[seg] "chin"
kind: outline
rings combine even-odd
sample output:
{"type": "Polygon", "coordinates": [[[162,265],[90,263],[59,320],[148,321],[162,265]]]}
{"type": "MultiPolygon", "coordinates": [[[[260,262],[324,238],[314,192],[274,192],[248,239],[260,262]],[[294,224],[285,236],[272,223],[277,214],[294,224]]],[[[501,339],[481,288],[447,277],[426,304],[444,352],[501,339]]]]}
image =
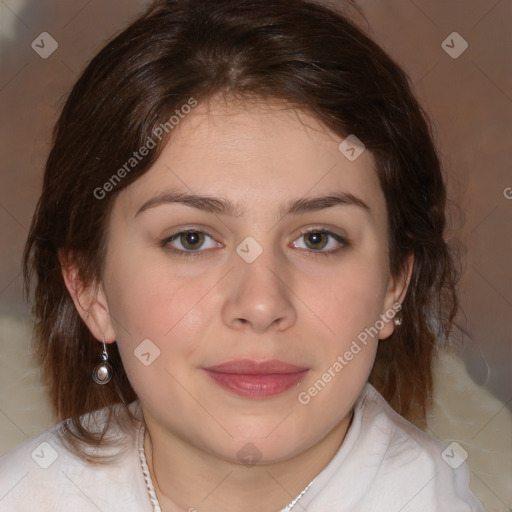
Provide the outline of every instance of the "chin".
{"type": "Polygon", "coordinates": [[[209,451],[216,456],[237,464],[251,465],[271,464],[278,463],[292,458],[305,450],[314,443],[313,439],[309,444],[303,435],[298,437],[296,431],[292,432],[282,429],[278,434],[276,427],[283,418],[271,425],[266,425],[265,429],[257,432],[252,427],[253,437],[242,431],[238,434],[227,427],[233,436],[226,442],[225,436],[221,441],[218,437],[209,444],[209,451]]]}

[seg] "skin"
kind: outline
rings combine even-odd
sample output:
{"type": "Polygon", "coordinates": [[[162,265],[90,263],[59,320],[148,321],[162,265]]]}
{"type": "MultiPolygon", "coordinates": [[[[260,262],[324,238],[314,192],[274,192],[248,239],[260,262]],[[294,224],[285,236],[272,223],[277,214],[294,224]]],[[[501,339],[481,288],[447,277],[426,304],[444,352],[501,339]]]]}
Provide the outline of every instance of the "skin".
{"type": "MultiPolygon", "coordinates": [[[[307,404],[300,404],[297,394],[310,388],[364,329],[371,326],[395,304],[403,302],[413,261],[406,275],[393,278],[388,268],[386,203],[368,150],[351,162],[337,148],[342,139],[306,113],[263,101],[250,104],[228,104],[218,99],[195,108],[174,130],[169,143],[151,169],[117,196],[109,222],[109,237],[102,281],[85,285],[77,281],[74,265],[63,265],[63,275],[80,314],[98,341],[117,342],[129,378],[142,403],[147,429],[145,451],[162,510],[235,511],[276,511],[285,506],[325,467],[339,449],[349,426],[352,408],[371,371],[379,340],[375,337],[307,404]],[[278,359],[310,369],[299,386],[267,399],[242,398],[218,386],[201,368],[240,358],[260,360],[278,359]],[[208,212],[179,203],[161,204],[137,213],[145,202],[169,189],[227,199],[240,206],[238,215],[208,212]],[[289,201],[332,194],[335,190],[354,195],[369,207],[345,204],[279,218],[279,209],[289,201]],[[201,257],[186,257],[186,236],[164,244],[160,242],[189,228],[204,230],[209,234],[191,246],[201,257]],[[160,356],[146,367],[133,354],[137,346],[148,337],[160,349],[160,356]],[[248,235],[258,242],[263,252],[251,263],[245,262],[235,250],[248,235]],[[262,458],[253,466],[245,465],[238,454],[248,442],[256,446],[262,458]],[[309,228],[324,228],[348,241],[339,243],[333,236],[309,237],[300,233],[309,228]]],[[[383,340],[393,332],[393,321],[384,324],[378,337],[383,340]]]]}

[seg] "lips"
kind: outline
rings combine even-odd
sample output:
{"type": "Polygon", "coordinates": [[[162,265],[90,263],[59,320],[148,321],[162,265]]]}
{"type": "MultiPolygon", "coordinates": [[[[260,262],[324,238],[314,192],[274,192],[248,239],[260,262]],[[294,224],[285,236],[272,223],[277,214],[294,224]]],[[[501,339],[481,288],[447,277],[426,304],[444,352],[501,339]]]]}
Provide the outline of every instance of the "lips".
{"type": "Polygon", "coordinates": [[[308,374],[309,368],[295,365],[278,360],[257,361],[248,359],[230,361],[203,369],[210,378],[218,385],[224,389],[240,396],[251,398],[267,398],[278,395],[297,385],[308,374]]]}

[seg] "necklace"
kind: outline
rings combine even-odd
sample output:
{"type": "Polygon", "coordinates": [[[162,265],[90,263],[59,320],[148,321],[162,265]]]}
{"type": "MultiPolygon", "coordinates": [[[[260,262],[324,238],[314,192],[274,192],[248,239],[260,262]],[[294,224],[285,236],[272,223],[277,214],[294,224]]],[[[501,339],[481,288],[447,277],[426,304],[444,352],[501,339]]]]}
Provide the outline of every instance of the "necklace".
{"type": "MultiPolygon", "coordinates": [[[[150,501],[153,507],[153,512],[162,512],[152,481],[144,450],[144,443],[146,428],[144,422],[138,436],[138,445],[139,457],[150,501]]],[[[316,476],[296,498],[295,498],[284,508],[279,512],[289,512],[309,488],[316,478],[316,476]]]]}
{"type": "Polygon", "coordinates": [[[139,433],[138,446],[139,456],[141,464],[142,471],[144,476],[149,497],[151,503],[153,507],[153,512],[162,512],[161,508],[156,495],[147,463],[144,448],[145,430],[145,423],[143,423],[139,433]]]}
{"type": "Polygon", "coordinates": [[[299,500],[305,493],[314,481],[316,478],[316,476],[296,498],[295,498],[283,509],[279,512],[289,512],[295,505],[299,500]]]}

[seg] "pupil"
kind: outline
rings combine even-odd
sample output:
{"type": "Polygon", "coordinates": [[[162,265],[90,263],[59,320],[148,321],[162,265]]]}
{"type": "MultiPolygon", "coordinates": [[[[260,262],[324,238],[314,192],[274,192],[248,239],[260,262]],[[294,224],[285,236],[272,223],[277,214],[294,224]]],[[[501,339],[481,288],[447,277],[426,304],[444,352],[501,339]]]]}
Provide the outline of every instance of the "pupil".
{"type": "Polygon", "coordinates": [[[308,236],[308,241],[309,241],[311,245],[315,245],[323,241],[321,240],[325,238],[325,233],[310,233],[308,236]]]}
{"type": "Polygon", "coordinates": [[[200,234],[196,232],[190,232],[186,234],[185,239],[185,246],[192,246],[197,245],[200,239],[200,234]]]}

